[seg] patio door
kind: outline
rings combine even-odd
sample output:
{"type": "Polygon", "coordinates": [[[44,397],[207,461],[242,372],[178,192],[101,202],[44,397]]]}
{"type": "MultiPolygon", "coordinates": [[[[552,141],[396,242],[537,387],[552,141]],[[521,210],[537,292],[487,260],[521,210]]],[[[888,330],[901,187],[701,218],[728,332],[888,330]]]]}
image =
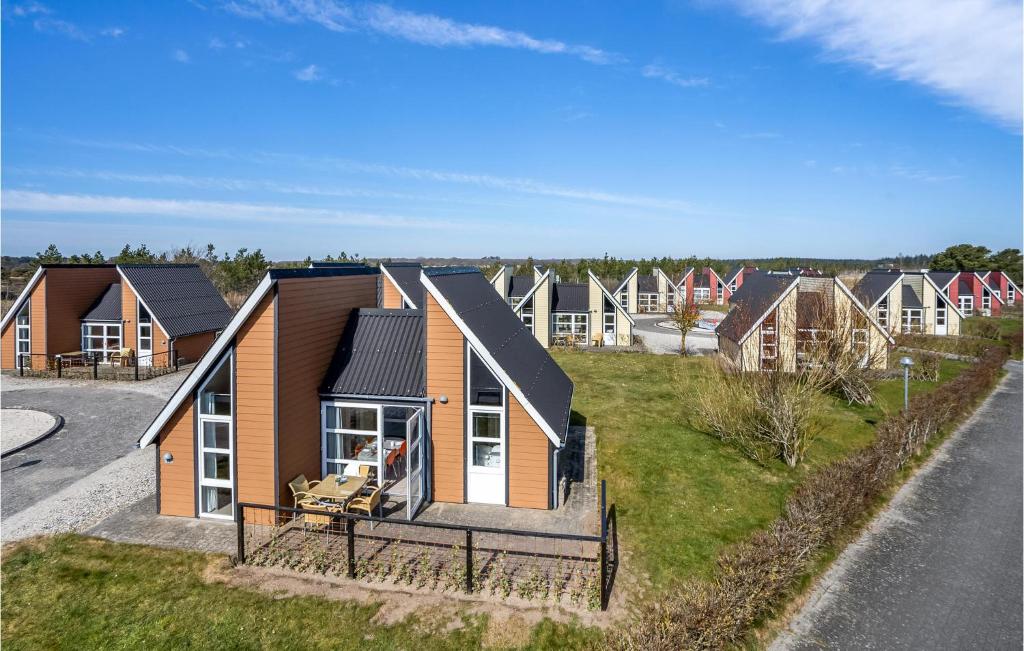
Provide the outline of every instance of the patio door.
{"type": "Polygon", "coordinates": [[[469,414],[469,435],[467,477],[467,502],[505,505],[505,490],[504,415],[503,410],[484,410],[472,409],[469,414]]]}
{"type": "Polygon", "coordinates": [[[153,362],[152,354],[153,350],[152,340],[153,342],[152,320],[150,315],[140,300],[137,303],[138,325],[137,338],[138,345],[137,358],[137,363],[141,366],[151,366],[153,362]]]}
{"type": "Polygon", "coordinates": [[[947,335],[947,307],[945,302],[940,298],[938,298],[936,303],[935,320],[935,335],[947,335]]]}
{"type": "Polygon", "coordinates": [[[415,409],[406,422],[406,446],[407,450],[406,459],[406,473],[408,490],[407,505],[407,518],[412,519],[416,514],[424,499],[426,492],[426,476],[423,470],[423,409],[415,409]]]}

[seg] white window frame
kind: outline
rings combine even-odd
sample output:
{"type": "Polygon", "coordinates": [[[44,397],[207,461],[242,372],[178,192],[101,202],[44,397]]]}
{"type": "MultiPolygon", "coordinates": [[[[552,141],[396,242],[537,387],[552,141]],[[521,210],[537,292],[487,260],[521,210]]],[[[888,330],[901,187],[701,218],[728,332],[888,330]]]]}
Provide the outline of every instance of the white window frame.
{"type": "Polygon", "coordinates": [[[29,298],[19,311],[15,318],[15,326],[16,342],[15,349],[18,356],[22,358],[20,364],[16,358],[16,366],[21,367],[27,366],[23,356],[28,356],[27,365],[31,367],[31,298],[29,298]],[[24,323],[22,321],[22,316],[26,317],[24,323]]]}
{"type": "Polygon", "coordinates": [[[123,323],[110,321],[83,321],[81,324],[81,350],[85,355],[96,354],[102,354],[101,361],[107,361],[111,353],[118,352],[123,346],[123,323]],[[109,331],[114,328],[117,328],[117,347],[112,349],[106,347],[107,342],[115,338],[109,331]],[[92,348],[86,343],[95,338],[99,338],[103,340],[104,344],[104,348],[92,348]],[[101,327],[103,335],[94,335],[89,331],[94,327],[101,327]]]}
{"type": "Polygon", "coordinates": [[[990,292],[986,289],[982,287],[982,296],[981,303],[982,311],[984,315],[988,316],[991,312],[992,297],[990,292]]]}
{"type": "Polygon", "coordinates": [[[196,406],[197,415],[196,448],[198,452],[196,465],[199,513],[200,518],[233,520],[237,509],[237,497],[234,485],[235,481],[235,463],[234,454],[235,442],[234,419],[235,409],[234,350],[230,349],[221,362],[215,366],[198,388],[196,406]],[[203,414],[201,406],[201,397],[206,387],[218,373],[225,363],[229,367],[229,385],[231,389],[231,413],[227,415],[203,414]],[[204,512],[203,503],[203,487],[218,488],[227,488],[231,490],[232,514],[228,515],[204,512]],[[228,455],[229,479],[209,479],[204,476],[205,452],[228,455]],[[204,441],[204,422],[226,423],[228,427],[228,448],[216,448],[206,447],[204,441]]]}
{"type": "Polygon", "coordinates": [[[585,313],[566,312],[560,313],[556,312],[551,315],[552,339],[568,339],[586,344],[589,334],[589,314],[585,313]],[[559,332],[559,326],[568,326],[568,332],[559,332]],[[559,323],[559,320],[568,317],[568,323],[559,323]],[[582,333],[577,332],[578,326],[583,326],[582,333]],[[582,340],[578,338],[582,336],[582,340]]]}
{"type": "Polygon", "coordinates": [[[775,312],[773,323],[769,324],[767,318],[763,321],[759,330],[759,356],[761,365],[760,368],[764,370],[765,361],[778,359],[779,346],[777,320],[779,318],[775,312]],[[766,342],[766,335],[774,336],[774,341],[766,342]],[[766,355],[766,350],[772,351],[771,355],[766,355]]]}
{"type": "Polygon", "coordinates": [[[969,317],[973,315],[974,303],[974,296],[971,294],[967,294],[958,296],[958,301],[960,310],[965,316],[969,317]]]}
{"type": "Polygon", "coordinates": [[[719,281],[716,284],[716,300],[720,305],[724,299],[724,284],[719,281]]]}
{"type": "Polygon", "coordinates": [[[675,311],[676,294],[675,290],[670,287],[666,294],[666,307],[667,311],[671,313],[675,311]]]}
{"type": "Polygon", "coordinates": [[[889,296],[887,295],[879,301],[877,308],[877,320],[880,325],[886,328],[889,328],[889,296]]]}
{"type": "Polygon", "coordinates": [[[902,313],[902,333],[923,332],[923,314],[924,310],[921,308],[903,308],[902,313]]]}
{"type": "Polygon", "coordinates": [[[737,288],[737,284],[736,280],[733,280],[729,285],[730,292],[735,292],[737,288]]]}
{"type": "Polygon", "coordinates": [[[522,321],[530,331],[532,333],[534,333],[534,298],[531,296],[522,307],[519,312],[522,321]]]}
{"type": "Polygon", "coordinates": [[[623,289],[619,294],[619,304],[621,308],[628,310],[628,289],[623,289]]]}
{"type": "Polygon", "coordinates": [[[523,297],[519,296],[508,296],[507,302],[513,310],[523,301],[523,297]]]}
{"type": "MultiPolygon", "coordinates": [[[[466,405],[466,438],[465,459],[467,474],[466,499],[471,502],[470,489],[470,474],[500,476],[504,478],[501,501],[485,502],[482,503],[506,504],[508,499],[508,478],[506,473],[507,459],[507,426],[505,414],[509,393],[507,387],[502,383],[502,405],[473,405],[467,396],[466,405]],[[495,438],[474,436],[473,422],[475,414],[488,415],[497,415],[499,420],[499,439],[500,461],[497,467],[479,466],[474,464],[474,444],[478,442],[489,444],[495,443],[495,438]]],[[[486,368],[486,363],[467,340],[465,352],[467,358],[465,377],[468,397],[468,388],[472,386],[472,364],[468,363],[471,354],[476,355],[486,368]]],[[[497,379],[497,374],[488,367],[491,374],[497,379]]]]}
{"type": "Polygon", "coordinates": [[[851,333],[851,351],[855,353],[863,353],[859,363],[862,367],[867,365],[869,357],[870,349],[869,332],[867,328],[852,328],[851,333]]]}
{"type": "Polygon", "coordinates": [[[946,302],[940,299],[936,301],[935,322],[936,327],[947,325],[947,307],[946,302]]]}
{"type": "Polygon", "coordinates": [[[656,312],[659,306],[658,293],[644,292],[642,293],[638,293],[638,311],[642,313],[649,312],[656,312]]]}
{"type": "Polygon", "coordinates": [[[1007,286],[1007,302],[1014,305],[1016,298],[1016,291],[1013,285],[1009,284],[1007,286]]]}
{"type": "Polygon", "coordinates": [[[137,349],[137,356],[138,364],[145,366],[151,366],[153,363],[154,321],[151,314],[137,298],[137,349]],[[149,336],[143,334],[143,327],[148,327],[149,331],[149,336]],[[143,346],[143,340],[148,340],[148,347],[143,346]],[[147,320],[143,321],[143,311],[147,316],[147,320]]]}
{"type": "MultiPolygon", "coordinates": [[[[382,481],[384,457],[383,452],[383,403],[365,403],[341,400],[321,400],[321,477],[325,477],[329,474],[328,469],[328,463],[340,466],[339,472],[334,474],[347,474],[346,469],[350,464],[375,466],[377,481],[382,481]],[[327,436],[335,434],[368,437],[372,436],[376,438],[377,460],[375,465],[362,460],[339,457],[335,458],[327,458],[328,445],[327,436]],[[338,422],[341,423],[340,409],[345,408],[350,408],[372,410],[376,410],[376,430],[360,430],[342,427],[332,428],[327,427],[327,408],[335,408],[339,409],[338,422]]],[[[339,452],[345,447],[339,443],[339,452]]]]}
{"type": "Polygon", "coordinates": [[[694,303],[710,302],[711,298],[711,289],[708,287],[695,287],[693,291],[694,293],[694,303]]]}
{"type": "Polygon", "coordinates": [[[809,355],[817,348],[819,328],[798,328],[796,336],[796,361],[798,370],[803,370],[809,368],[813,365],[808,359],[809,355]]]}

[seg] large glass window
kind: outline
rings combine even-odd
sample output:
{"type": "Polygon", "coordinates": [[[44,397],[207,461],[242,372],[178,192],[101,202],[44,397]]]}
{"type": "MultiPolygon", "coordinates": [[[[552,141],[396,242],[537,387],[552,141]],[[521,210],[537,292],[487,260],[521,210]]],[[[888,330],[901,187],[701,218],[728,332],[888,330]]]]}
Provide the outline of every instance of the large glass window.
{"type": "Polygon", "coordinates": [[[640,293],[638,296],[638,310],[641,312],[656,312],[658,308],[658,293],[640,293]]]}
{"type": "Polygon", "coordinates": [[[532,296],[522,306],[520,310],[520,317],[524,324],[532,332],[534,332],[534,300],[532,296]]]}
{"type": "Polygon", "coordinates": [[[603,304],[603,333],[615,335],[616,330],[616,309],[612,302],[605,298],[603,304]]]}
{"type": "Polygon", "coordinates": [[[470,404],[476,406],[503,406],[503,386],[473,349],[470,349],[469,376],[469,396],[470,404]]]}
{"type": "Polygon", "coordinates": [[[946,303],[940,299],[935,302],[936,304],[935,323],[937,327],[943,327],[946,325],[947,313],[947,308],[946,303]]]}
{"type": "Polygon", "coordinates": [[[324,404],[323,458],[322,463],[324,474],[359,474],[360,466],[371,466],[375,473],[379,472],[380,460],[380,406],[340,405],[324,404]]]}
{"type": "Polygon", "coordinates": [[[488,468],[502,468],[501,415],[498,413],[474,412],[472,418],[471,444],[473,465],[477,467],[488,468]]]}
{"type": "Polygon", "coordinates": [[[152,365],[153,335],[153,329],[151,316],[140,300],[137,304],[138,314],[138,354],[140,361],[143,365],[152,365]],[[150,356],[145,358],[142,356],[150,356]]]}
{"type": "Polygon", "coordinates": [[[16,320],[16,347],[18,355],[22,357],[21,361],[19,365],[26,367],[31,366],[31,360],[30,356],[31,350],[30,334],[31,318],[30,307],[31,299],[27,300],[18,313],[16,320]]]}
{"type": "Polygon", "coordinates": [[[880,301],[877,308],[878,322],[882,327],[888,328],[889,324],[889,300],[888,295],[883,298],[880,301]]]}
{"type": "Polygon", "coordinates": [[[121,324],[110,322],[82,322],[82,351],[87,354],[99,356],[101,360],[106,361],[112,353],[118,352],[121,348],[121,324]]]}
{"type": "Polygon", "coordinates": [[[991,295],[988,290],[982,289],[982,299],[981,303],[983,314],[988,315],[991,308],[991,295]]]}
{"type": "Polygon", "coordinates": [[[695,287],[694,290],[694,301],[697,303],[706,303],[710,301],[710,296],[711,296],[709,287],[695,287]]]}
{"type": "Polygon", "coordinates": [[[227,353],[199,390],[198,443],[200,512],[203,517],[234,518],[233,479],[233,435],[231,382],[232,364],[232,353],[227,353]]]}
{"type": "Polygon", "coordinates": [[[961,295],[958,299],[960,310],[964,315],[969,317],[973,315],[973,311],[974,299],[973,295],[961,295]]]}
{"type": "Polygon", "coordinates": [[[1007,290],[1007,301],[1011,304],[1015,302],[1016,295],[1015,293],[1015,289],[1012,285],[1008,285],[1007,290]]]}
{"type": "Polygon", "coordinates": [[[903,333],[919,332],[922,331],[923,317],[923,310],[916,308],[903,308],[903,333]]]}
{"type": "Polygon", "coordinates": [[[556,313],[552,315],[552,328],[554,339],[559,342],[565,343],[574,341],[578,343],[586,343],[587,339],[588,325],[588,314],[584,313],[556,313]]]}
{"type": "Polygon", "coordinates": [[[817,349],[819,340],[819,330],[811,328],[798,328],[796,334],[796,358],[797,368],[802,370],[813,367],[815,353],[817,349]]]}
{"type": "Polygon", "coordinates": [[[231,416],[232,412],[231,379],[231,356],[227,355],[221,362],[200,391],[200,415],[231,416]]]}
{"type": "Polygon", "coordinates": [[[778,355],[777,312],[772,312],[763,320],[760,331],[761,369],[774,369],[778,355]]]}
{"type": "Polygon", "coordinates": [[[619,295],[619,303],[622,308],[628,310],[628,290],[622,290],[619,295]]]}

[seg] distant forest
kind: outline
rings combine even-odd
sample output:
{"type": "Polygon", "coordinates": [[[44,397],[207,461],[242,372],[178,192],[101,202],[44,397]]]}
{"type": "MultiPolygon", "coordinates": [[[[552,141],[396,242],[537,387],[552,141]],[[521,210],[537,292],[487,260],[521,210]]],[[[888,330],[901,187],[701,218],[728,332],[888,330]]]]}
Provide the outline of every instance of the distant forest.
{"type": "MultiPolygon", "coordinates": [[[[588,268],[601,278],[623,278],[635,265],[641,274],[650,274],[655,266],[670,275],[679,273],[688,267],[711,267],[721,274],[738,265],[756,266],[770,271],[798,267],[810,267],[829,275],[857,274],[877,267],[928,268],[939,270],[999,269],[1006,271],[1019,286],[1022,280],[1022,258],[1020,249],[1004,249],[996,253],[983,246],[960,244],[934,254],[900,255],[876,259],[840,259],[787,257],[728,259],[702,258],[617,258],[609,255],[599,258],[565,259],[502,258],[495,256],[476,258],[367,258],[342,251],[336,256],[326,256],[323,261],[362,262],[372,265],[394,261],[415,261],[427,265],[457,265],[476,266],[489,278],[504,264],[514,265],[518,274],[529,275],[534,264],[552,267],[562,281],[585,280],[588,268]]],[[[46,250],[30,256],[0,258],[0,290],[5,308],[20,291],[40,264],[72,263],[85,264],[120,263],[194,263],[199,264],[230,303],[237,308],[269,267],[307,267],[313,258],[298,261],[274,261],[266,258],[261,249],[250,251],[244,248],[220,254],[212,243],[200,248],[187,246],[156,254],[144,244],[134,247],[127,243],[117,255],[109,256],[101,252],[65,255],[52,243],[46,250]]]]}

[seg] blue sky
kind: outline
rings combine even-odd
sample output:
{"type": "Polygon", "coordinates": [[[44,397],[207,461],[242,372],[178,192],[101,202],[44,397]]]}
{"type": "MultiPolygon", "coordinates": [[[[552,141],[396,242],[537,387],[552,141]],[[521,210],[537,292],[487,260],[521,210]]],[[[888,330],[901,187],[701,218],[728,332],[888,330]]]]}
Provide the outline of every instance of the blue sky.
{"type": "Polygon", "coordinates": [[[144,242],[157,251],[187,244],[261,248],[275,260],[357,252],[369,256],[579,256],[868,257],[934,251],[965,240],[996,249],[1021,245],[1021,7],[1012,2],[745,0],[663,2],[344,3],[331,0],[197,0],[168,3],[8,2],[2,6],[2,251],[9,255],[31,254],[53,241],[65,252],[118,251],[125,242],[144,242]]]}

